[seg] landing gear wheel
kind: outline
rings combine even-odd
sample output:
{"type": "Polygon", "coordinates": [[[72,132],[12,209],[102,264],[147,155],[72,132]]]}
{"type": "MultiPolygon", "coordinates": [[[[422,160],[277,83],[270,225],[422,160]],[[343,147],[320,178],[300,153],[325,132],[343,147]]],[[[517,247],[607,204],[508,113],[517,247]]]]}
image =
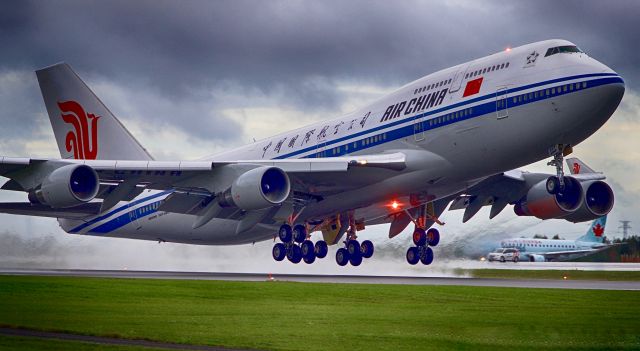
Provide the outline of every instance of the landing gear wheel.
{"type": "Polygon", "coordinates": [[[413,243],[417,246],[423,246],[425,245],[427,241],[427,237],[424,229],[420,228],[415,228],[414,232],[413,233],[413,243]]]}
{"type": "Polygon", "coordinates": [[[554,195],[560,192],[560,182],[557,176],[551,176],[547,179],[546,184],[546,189],[548,193],[554,195]]]}
{"type": "Polygon", "coordinates": [[[286,256],[286,248],[284,244],[282,243],[278,243],[276,244],[275,244],[272,250],[272,254],[273,258],[277,261],[282,261],[286,256]]]}
{"type": "Polygon", "coordinates": [[[374,247],[373,243],[369,240],[366,240],[361,243],[361,249],[362,257],[365,258],[371,258],[374,252],[374,247]]]}
{"type": "Polygon", "coordinates": [[[313,258],[315,261],[315,250],[313,242],[309,240],[305,240],[301,245],[301,252],[302,256],[305,260],[305,262],[309,259],[313,258]]]}
{"type": "Polygon", "coordinates": [[[291,226],[287,224],[284,224],[280,226],[280,228],[278,234],[279,239],[284,243],[290,243],[292,240],[292,230],[291,226]]]}
{"type": "Polygon", "coordinates": [[[287,251],[287,257],[289,261],[295,264],[299,263],[302,259],[302,255],[300,247],[296,245],[291,245],[287,251]]]}
{"type": "Polygon", "coordinates": [[[315,255],[310,255],[312,256],[305,257],[307,256],[303,257],[304,262],[307,264],[311,264],[315,261],[316,257],[315,255]]]}
{"type": "Polygon", "coordinates": [[[420,257],[420,259],[421,263],[425,265],[429,265],[433,262],[434,256],[433,251],[431,248],[427,247],[426,248],[422,253],[420,257]]]}
{"type": "Polygon", "coordinates": [[[439,232],[438,230],[434,228],[430,228],[426,233],[426,240],[428,245],[434,247],[438,245],[440,238],[439,232]]]}
{"type": "Polygon", "coordinates": [[[419,251],[417,247],[410,247],[407,251],[406,256],[407,262],[412,265],[415,265],[419,262],[420,258],[419,251]]]}
{"type": "Polygon", "coordinates": [[[347,243],[347,250],[350,256],[358,254],[360,254],[360,245],[358,241],[356,240],[349,240],[347,243]]]}
{"type": "Polygon", "coordinates": [[[337,250],[336,255],[336,260],[337,264],[341,266],[345,266],[349,261],[349,254],[346,248],[341,248],[337,250]]]}
{"type": "Polygon", "coordinates": [[[349,260],[350,264],[354,266],[359,266],[362,262],[363,258],[359,251],[356,254],[352,255],[350,255],[349,260]]]}
{"type": "Polygon", "coordinates": [[[307,234],[306,228],[304,225],[298,224],[293,227],[292,232],[293,240],[298,243],[302,243],[306,240],[307,234]]]}
{"type": "Polygon", "coordinates": [[[325,258],[328,252],[328,247],[326,242],[321,240],[315,243],[315,256],[318,258],[325,258]]]}

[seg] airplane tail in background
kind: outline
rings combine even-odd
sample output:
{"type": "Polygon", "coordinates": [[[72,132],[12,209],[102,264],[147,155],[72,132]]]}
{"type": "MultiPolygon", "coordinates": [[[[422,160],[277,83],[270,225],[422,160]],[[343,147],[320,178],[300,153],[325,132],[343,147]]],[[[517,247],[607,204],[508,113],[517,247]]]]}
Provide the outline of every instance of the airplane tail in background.
{"type": "Polygon", "coordinates": [[[129,160],[153,160],[151,156],[69,66],[65,63],[61,63],[35,71],[55,136],[62,158],[89,159],[129,160]]]}
{"type": "Polygon", "coordinates": [[[602,243],[604,240],[604,234],[607,217],[605,214],[605,216],[598,218],[594,220],[591,226],[585,235],[582,236],[575,240],[578,241],[597,242],[602,243]]]}

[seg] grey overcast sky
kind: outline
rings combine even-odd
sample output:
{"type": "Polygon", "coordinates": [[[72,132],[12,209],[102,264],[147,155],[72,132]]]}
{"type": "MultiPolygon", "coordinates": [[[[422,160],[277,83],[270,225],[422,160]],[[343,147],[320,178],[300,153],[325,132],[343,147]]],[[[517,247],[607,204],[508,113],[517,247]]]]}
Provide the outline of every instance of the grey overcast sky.
{"type": "MultiPolygon", "coordinates": [[[[621,107],[608,124],[575,152],[596,168],[607,171],[619,197],[612,219],[614,235],[618,219],[635,217],[638,213],[637,197],[640,193],[640,182],[632,175],[640,171],[638,74],[640,1],[627,1],[213,1],[5,1],[0,2],[0,154],[11,156],[59,156],[33,70],[62,61],[69,63],[157,159],[196,158],[318,120],[334,117],[364,104],[401,85],[433,71],[512,47],[544,39],[561,38],[574,42],[591,56],[610,66],[624,77],[628,88],[621,107]]],[[[51,228],[52,220],[18,220],[40,228],[51,228]]],[[[564,231],[582,231],[560,222],[551,221],[564,231]]],[[[3,223],[13,223],[15,217],[2,216],[3,223]]],[[[503,220],[512,220],[513,214],[507,210],[503,220]]],[[[23,231],[22,223],[9,229],[23,231]]],[[[0,202],[12,197],[0,193],[0,202]]],[[[465,229],[473,228],[475,218],[465,229]]],[[[484,218],[475,223],[485,225],[484,218]]]]}

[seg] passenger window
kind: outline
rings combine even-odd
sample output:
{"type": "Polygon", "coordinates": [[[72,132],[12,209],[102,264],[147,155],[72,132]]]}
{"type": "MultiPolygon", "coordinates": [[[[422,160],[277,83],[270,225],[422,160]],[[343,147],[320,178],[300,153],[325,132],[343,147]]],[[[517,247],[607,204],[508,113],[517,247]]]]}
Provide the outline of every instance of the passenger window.
{"type": "Polygon", "coordinates": [[[516,97],[512,97],[514,98],[512,99],[514,104],[517,103],[517,98],[516,97]]]}
{"type": "Polygon", "coordinates": [[[562,88],[563,93],[564,92],[567,92],[567,87],[565,84],[562,88]]]}
{"type": "Polygon", "coordinates": [[[555,95],[555,87],[553,88],[551,88],[551,95],[555,95]]]}
{"type": "Polygon", "coordinates": [[[482,70],[482,74],[486,73],[486,68],[482,70]]]}
{"type": "Polygon", "coordinates": [[[534,94],[534,99],[537,99],[538,97],[538,91],[535,91],[534,94]]]}
{"type": "Polygon", "coordinates": [[[503,69],[505,65],[504,63],[500,65],[500,69],[503,69]]]}
{"type": "Polygon", "coordinates": [[[587,86],[587,82],[582,82],[582,88],[586,88],[587,86]]]}
{"type": "Polygon", "coordinates": [[[509,67],[509,63],[508,61],[505,65],[505,68],[508,68],[509,67]]]}

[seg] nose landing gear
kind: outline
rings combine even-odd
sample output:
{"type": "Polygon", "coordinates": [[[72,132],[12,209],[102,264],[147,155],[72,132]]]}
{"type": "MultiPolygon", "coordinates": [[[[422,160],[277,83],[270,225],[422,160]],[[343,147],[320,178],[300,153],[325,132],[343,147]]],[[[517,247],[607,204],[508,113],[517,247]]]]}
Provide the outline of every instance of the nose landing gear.
{"type": "Polygon", "coordinates": [[[565,156],[567,156],[573,152],[572,147],[569,145],[558,144],[549,149],[549,155],[554,158],[546,164],[555,167],[556,171],[556,176],[552,176],[547,179],[546,185],[546,189],[548,193],[554,195],[560,193],[564,191],[565,184],[564,177],[564,165],[563,161],[565,156]]]}

